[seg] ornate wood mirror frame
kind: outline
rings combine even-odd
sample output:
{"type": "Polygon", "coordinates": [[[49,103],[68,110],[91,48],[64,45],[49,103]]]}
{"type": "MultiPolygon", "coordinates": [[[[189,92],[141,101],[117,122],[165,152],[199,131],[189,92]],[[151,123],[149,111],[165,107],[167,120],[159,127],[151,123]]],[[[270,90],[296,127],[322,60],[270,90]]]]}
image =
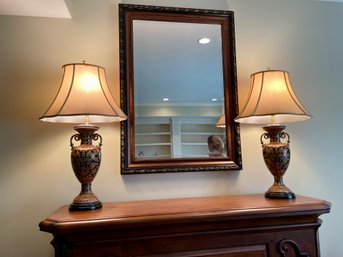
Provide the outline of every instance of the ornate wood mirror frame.
{"type": "Polygon", "coordinates": [[[209,10],[151,6],[119,4],[121,107],[128,116],[128,120],[121,123],[121,174],[128,174],[203,171],[214,171],[237,170],[242,168],[239,124],[235,123],[234,119],[238,114],[238,105],[236,73],[233,12],[220,10],[209,10]],[[206,31],[208,27],[217,31],[218,38],[210,38],[211,42],[208,46],[202,46],[197,42],[189,49],[182,45],[183,38],[197,30],[202,32],[206,31]],[[218,134],[222,140],[225,153],[219,157],[213,157],[208,149],[208,136],[218,134]],[[217,44],[216,54],[220,57],[215,61],[211,60],[214,49],[205,53],[205,47],[211,48],[211,44],[217,44]],[[226,126],[220,129],[215,125],[222,113],[226,126]],[[161,100],[161,91],[172,96],[171,102],[166,103],[167,99],[161,100]],[[211,99],[207,104],[199,103],[204,95],[211,99]],[[173,81],[162,81],[162,77],[168,73],[173,81]],[[212,96],[217,90],[214,81],[219,84],[218,98],[212,96]],[[219,73],[210,71],[215,66],[219,67],[219,73]],[[183,59],[179,59],[177,51],[186,51],[181,54],[183,59]],[[160,67],[168,67],[168,72],[160,71],[160,67]],[[197,73],[192,74],[186,70],[186,66],[197,73]],[[181,101],[182,97],[188,97],[190,102],[181,101]],[[179,35],[178,30],[188,29],[189,29],[179,35]],[[170,69],[170,67],[179,67],[178,71],[170,69]],[[164,45],[167,49],[159,49],[164,45]],[[201,90],[206,92],[200,96],[201,90]],[[196,58],[203,57],[201,61],[196,58]],[[192,51],[198,49],[198,53],[192,51]],[[203,71],[202,66],[207,67],[203,71]],[[180,105],[175,104],[180,101],[180,105]]]}

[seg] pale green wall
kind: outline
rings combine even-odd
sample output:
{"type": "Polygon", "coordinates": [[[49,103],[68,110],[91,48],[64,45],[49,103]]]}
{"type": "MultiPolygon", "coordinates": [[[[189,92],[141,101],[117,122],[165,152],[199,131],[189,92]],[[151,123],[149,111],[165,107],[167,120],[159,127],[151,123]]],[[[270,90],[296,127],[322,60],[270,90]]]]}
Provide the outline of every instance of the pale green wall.
{"type": "MultiPolygon", "coordinates": [[[[38,18],[14,17],[0,17],[0,140],[2,144],[0,152],[0,193],[2,201],[0,212],[0,242],[1,256],[12,257],[44,257],[53,256],[53,251],[49,243],[52,237],[38,230],[38,223],[62,204],[68,204],[79,191],[79,185],[73,174],[70,164],[69,137],[74,133],[71,125],[41,123],[38,119],[51,103],[61,80],[61,64],[85,60],[105,67],[115,98],[119,101],[119,73],[117,0],[73,0],[73,20],[38,18]]],[[[139,1],[125,2],[219,9],[230,9],[235,11],[238,74],[240,105],[245,101],[251,73],[270,67],[288,70],[298,96],[315,117],[310,121],[289,125],[287,129],[292,139],[292,161],[284,181],[297,193],[327,199],[333,202],[332,213],[322,217],[324,221],[320,231],[322,257],[343,257],[343,247],[340,243],[341,228],[340,219],[343,215],[342,201],[340,197],[343,193],[343,176],[339,161],[342,155],[340,132],[342,126],[343,90],[341,75],[343,71],[343,4],[305,0],[217,0],[139,1]]],[[[259,141],[262,130],[259,126],[242,126],[241,133],[244,171],[203,173],[120,176],[120,170],[119,124],[102,126],[100,131],[104,139],[102,167],[94,183],[94,190],[103,202],[139,199],[170,198],[213,195],[263,193],[272,181],[263,163],[259,141]]]]}

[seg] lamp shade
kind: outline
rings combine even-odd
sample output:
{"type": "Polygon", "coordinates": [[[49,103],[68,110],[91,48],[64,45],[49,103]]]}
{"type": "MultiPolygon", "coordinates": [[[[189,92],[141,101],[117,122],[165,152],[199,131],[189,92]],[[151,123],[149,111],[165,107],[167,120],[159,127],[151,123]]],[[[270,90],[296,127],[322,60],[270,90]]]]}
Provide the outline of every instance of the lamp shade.
{"type": "Polygon", "coordinates": [[[239,115],[235,120],[236,122],[257,124],[286,123],[306,120],[312,117],[310,113],[303,106],[296,96],[291,85],[288,72],[279,70],[268,70],[251,74],[251,83],[249,96],[247,102],[239,115]]]}
{"type": "Polygon", "coordinates": [[[104,68],[94,65],[83,63],[74,63],[72,64],[67,64],[62,66],[63,70],[63,77],[60,88],[53,102],[48,110],[39,120],[49,122],[76,123],[102,123],[119,121],[124,120],[127,118],[115,101],[108,87],[104,68]]]}
{"type": "Polygon", "coordinates": [[[226,121],[225,114],[226,113],[222,114],[216,123],[216,127],[223,128],[227,127],[226,126],[226,121]]]}

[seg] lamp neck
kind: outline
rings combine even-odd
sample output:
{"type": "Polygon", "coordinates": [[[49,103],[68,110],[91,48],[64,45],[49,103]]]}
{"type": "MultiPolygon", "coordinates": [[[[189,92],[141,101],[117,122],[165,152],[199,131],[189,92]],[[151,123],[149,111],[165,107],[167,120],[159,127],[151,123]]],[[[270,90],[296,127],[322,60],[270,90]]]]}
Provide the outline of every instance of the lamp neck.
{"type": "Polygon", "coordinates": [[[80,141],[81,139],[81,144],[87,144],[91,145],[92,143],[92,136],[96,130],[97,131],[99,128],[99,127],[92,125],[82,125],[84,124],[74,127],[74,129],[79,133],[80,141]]]}
{"type": "Polygon", "coordinates": [[[287,126],[281,125],[269,125],[271,126],[266,126],[262,128],[266,131],[267,131],[268,134],[270,139],[270,142],[280,142],[280,137],[281,133],[285,128],[287,126]]]}

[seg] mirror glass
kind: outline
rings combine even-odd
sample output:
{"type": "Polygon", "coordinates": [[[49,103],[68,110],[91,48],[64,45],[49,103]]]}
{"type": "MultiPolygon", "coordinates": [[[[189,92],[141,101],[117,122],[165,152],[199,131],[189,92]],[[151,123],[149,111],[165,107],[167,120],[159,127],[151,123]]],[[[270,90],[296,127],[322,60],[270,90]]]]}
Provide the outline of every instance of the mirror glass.
{"type": "Polygon", "coordinates": [[[129,5],[120,5],[121,63],[121,81],[122,107],[128,116],[128,121],[122,124],[122,174],[161,172],[215,170],[237,169],[241,167],[240,159],[239,126],[232,121],[237,112],[237,99],[234,56],[234,46],[233,37],[229,37],[230,28],[233,28],[231,12],[222,11],[218,15],[215,11],[205,10],[129,5]],[[224,113],[226,117],[227,127],[218,127],[217,122],[224,113]]]}
{"type": "Polygon", "coordinates": [[[160,158],[184,158],[193,157],[198,158],[209,157],[209,152],[207,140],[210,135],[219,135],[224,141],[225,133],[224,128],[216,128],[216,122],[223,112],[224,95],[221,42],[221,27],[217,24],[199,24],[155,21],[135,20],[133,26],[134,77],[135,146],[135,159],[160,158]],[[204,43],[198,43],[202,40],[209,39],[204,43]],[[173,125],[175,130],[170,130],[173,125]]]}

